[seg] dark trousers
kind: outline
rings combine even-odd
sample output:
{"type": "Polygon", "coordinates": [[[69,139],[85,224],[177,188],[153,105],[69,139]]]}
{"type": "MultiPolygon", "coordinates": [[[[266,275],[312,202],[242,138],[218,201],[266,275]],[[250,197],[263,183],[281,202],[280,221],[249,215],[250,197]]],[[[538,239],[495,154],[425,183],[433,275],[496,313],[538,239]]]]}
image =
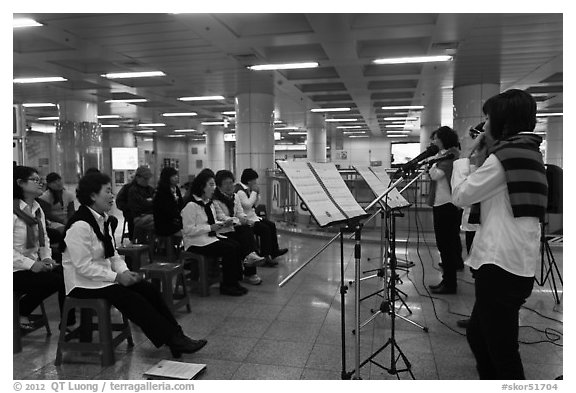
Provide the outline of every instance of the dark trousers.
{"type": "Polygon", "coordinates": [[[19,306],[20,315],[26,316],[32,313],[35,308],[39,306],[42,301],[57,292],[60,310],[62,310],[65,294],[64,282],[62,268],[58,267],[53,270],[48,272],[41,272],[35,273],[29,270],[13,272],[13,290],[24,294],[20,301],[19,306]]]}
{"type": "Polygon", "coordinates": [[[533,287],[534,278],[517,276],[504,270],[494,264],[484,264],[475,273],[475,302],[469,324],[467,328],[467,339],[476,360],[480,379],[525,379],[524,372],[519,352],[518,335],[518,320],[520,307],[530,295],[533,287]]]}
{"type": "Polygon", "coordinates": [[[273,222],[266,219],[262,219],[264,220],[259,221],[254,224],[254,233],[258,235],[261,239],[260,250],[260,256],[267,256],[269,255],[273,257],[277,256],[279,248],[277,237],[277,232],[275,224],[273,222]]]}
{"type": "Polygon", "coordinates": [[[75,288],[70,292],[69,296],[85,299],[100,298],[106,299],[131,321],[140,327],[144,333],[157,348],[167,343],[180,330],[179,325],[156,287],[146,281],[141,282],[125,287],[119,284],[115,284],[102,288],[95,289],[75,288]]]}
{"type": "Polygon", "coordinates": [[[457,267],[462,266],[463,262],[462,257],[462,247],[460,237],[461,210],[451,203],[433,207],[433,217],[435,234],[437,247],[441,256],[443,272],[443,281],[446,286],[451,287],[457,287],[456,275],[457,267]]]}
{"type": "Polygon", "coordinates": [[[227,238],[225,239],[217,238],[219,240],[203,247],[195,246],[189,247],[187,251],[203,255],[217,257],[222,257],[222,276],[223,284],[228,285],[233,285],[242,279],[243,272],[242,269],[242,260],[240,252],[240,245],[236,241],[227,238]]]}
{"type": "MultiPolygon", "coordinates": [[[[237,242],[240,248],[240,255],[243,260],[248,255],[256,250],[256,246],[253,229],[247,225],[240,225],[235,227],[235,232],[229,232],[225,234],[228,238],[233,240],[237,242]]],[[[256,274],[257,270],[255,266],[253,267],[244,267],[244,276],[250,276],[256,274]]]]}
{"type": "Polygon", "coordinates": [[[465,240],[466,244],[467,254],[471,254],[470,253],[475,235],[476,231],[465,231],[465,240]]]}

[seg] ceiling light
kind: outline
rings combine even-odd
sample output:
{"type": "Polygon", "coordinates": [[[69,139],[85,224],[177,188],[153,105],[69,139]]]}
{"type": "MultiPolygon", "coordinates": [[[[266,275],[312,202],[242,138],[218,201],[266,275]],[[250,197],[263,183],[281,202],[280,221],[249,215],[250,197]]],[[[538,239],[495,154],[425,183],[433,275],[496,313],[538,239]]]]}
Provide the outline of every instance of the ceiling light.
{"type": "Polygon", "coordinates": [[[276,124],[285,123],[283,121],[279,120],[274,120],[274,124],[276,124]]]}
{"type": "Polygon", "coordinates": [[[101,128],[118,128],[121,126],[113,124],[108,124],[104,125],[105,124],[101,125],[101,128]]]}
{"type": "Polygon", "coordinates": [[[248,66],[248,69],[256,71],[273,70],[295,69],[314,68],[318,67],[318,62],[304,62],[302,63],[296,63],[274,64],[268,64],[248,66]]]}
{"type": "Polygon", "coordinates": [[[53,116],[49,117],[40,117],[36,119],[39,120],[46,120],[44,121],[53,120],[59,120],[59,117],[57,116],[53,116]]]}
{"type": "Polygon", "coordinates": [[[235,116],[236,112],[234,111],[223,111],[225,112],[221,112],[221,114],[226,115],[235,116]]]}
{"type": "Polygon", "coordinates": [[[197,116],[197,113],[195,112],[181,112],[179,113],[163,113],[162,116],[167,117],[178,117],[193,116],[197,116]]]}
{"type": "Polygon", "coordinates": [[[404,123],[402,124],[391,124],[385,125],[385,128],[403,128],[405,127],[404,123]]]}
{"type": "Polygon", "coordinates": [[[374,64],[398,64],[419,63],[436,62],[451,61],[453,56],[445,55],[441,55],[439,56],[427,56],[413,57],[391,58],[385,58],[372,60],[374,64]]]}
{"type": "Polygon", "coordinates": [[[363,134],[366,132],[364,131],[344,131],[343,133],[344,135],[357,134],[363,134]]]}
{"type": "Polygon", "coordinates": [[[295,131],[291,132],[288,132],[288,135],[307,135],[307,132],[302,132],[295,131]]]}
{"type": "Polygon", "coordinates": [[[68,81],[65,78],[58,76],[54,77],[41,77],[19,78],[15,78],[13,79],[13,83],[23,84],[32,83],[40,83],[53,82],[68,81]]]}
{"type": "Polygon", "coordinates": [[[392,130],[387,130],[387,134],[392,135],[409,134],[411,133],[411,131],[397,130],[396,131],[392,130]]]}
{"type": "Polygon", "coordinates": [[[155,133],[158,131],[154,130],[142,130],[138,131],[134,131],[137,133],[155,133]]]}
{"type": "Polygon", "coordinates": [[[392,138],[407,138],[408,136],[409,135],[401,134],[394,134],[390,135],[387,135],[387,137],[392,138]]]}
{"type": "Polygon", "coordinates": [[[385,117],[382,119],[386,121],[395,120],[403,120],[408,121],[415,120],[419,119],[416,117],[385,117]]]}
{"type": "Polygon", "coordinates": [[[341,108],[323,108],[311,109],[311,112],[316,112],[314,113],[323,112],[341,112],[348,111],[352,110],[348,107],[343,107],[341,108]]]}
{"type": "Polygon", "coordinates": [[[105,103],[131,103],[146,102],[149,100],[145,99],[109,99],[111,100],[106,100],[105,103]]]}
{"type": "Polygon", "coordinates": [[[424,106],[418,105],[408,105],[406,106],[385,106],[381,107],[381,109],[386,110],[420,110],[424,108],[424,106]]]}
{"type": "Polygon", "coordinates": [[[152,77],[163,76],[167,75],[164,72],[160,71],[149,71],[145,72],[133,72],[117,73],[113,73],[101,74],[100,76],[110,79],[136,78],[147,77],[152,77]]]}
{"type": "Polygon", "coordinates": [[[119,115],[98,115],[97,118],[100,119],[117,119],[122,117],[119,115]]]}
{"type": "Polygon", "coordinates": [[[14,18],[13,21],[13,28],[28,27],[32,27],[43,26],[42,24],[30,18],[14,18]]]}
{"type": "Polygon", "coordinates": [[[338,126],[335,128],[340,129],[356,129],[363,128],[363,126],[359,125],[355,125],[351,126],[338,126]]]}
{"type": "Polygon", "coordinates": [[[179,137],[177,138],[186,137],[185,135],[167,135],[167,137],[174,138],[179,137]]]}
{"type": "Polygon", "coordinates": [[[198,101],[217,100],[222,100],[226,98],[222,96],[198,96],[196,97],[182,97],[178,98],[178,100],[185,101],[198,101]]]}
{"type": "Polygon", "coordinates": [[[226,126],[230,123],[226,121],[207,121],[205,122],[201,122],[202,125],[222,125],[226,126]]]}
{"type": "Polygon", "coordinates": [[[559,116],[563,116],[563,113],[539,113],[535,115],[537,116],[535,117],[548,117],[559,116]]]}
{"type": "Polygon", "coordinates": [[[331,119],[327,119],[324,121],[329,122],[349,122],[358,121],[358,119],[354,118],[347,118],[337,119],[333,118],[331,119]]]}
{"type": "Polygon", "coordinates": [[[276,127],[273,129],[278,130],[297,130],[300,128],[296,127],[276,127]]]}
{"type": "Polygon", "coordinates": [[[366,138],[370,136],[367,135],[350,135],[349,138],[366,138]]]}
{"type": "Polygon", "coordinates": [[[167,125],[164,123],[142,123],[137,125],[139,126],[137,127],[162,127],[167,125]]]}
{"type": "Polygon", "coordinates": [[[174,132],[179,132],[183,133],[192,132],[197,132],[197,130],[193,129],[175,129],[174,132]]]}
{"type": "Polygon", "coordinates": [[[56,105],[52,103],[22,103],[23,107],[29,108],[38,107],[55,107],[56,105]]]}

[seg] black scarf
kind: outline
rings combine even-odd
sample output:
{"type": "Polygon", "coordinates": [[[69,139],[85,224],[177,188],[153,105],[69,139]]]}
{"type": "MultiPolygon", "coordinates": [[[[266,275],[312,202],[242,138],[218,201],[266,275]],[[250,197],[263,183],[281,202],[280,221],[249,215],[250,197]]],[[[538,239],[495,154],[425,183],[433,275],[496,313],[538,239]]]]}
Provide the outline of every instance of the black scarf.
{"type": "Polygon", "coordinates": [[[63,190],[55,190],[48,188],[49,191],[53,197],[53,205],[58,205],[56,204],[61,203],[64,208],[63,197],[63,190]]]}
{"type": "MultiPolygon", "coordinates": [[[[85,221],[90,225],[97,237],[103,244],[104,248],[104,258],[106,259],[111,257],[115,254],[112,238],[109,231],[110,220],[106,220],[104,224],[104,235],[101,231],[95,217],[90,209],[86,205],[81,205],[70,219],[66,225],[63,238],[65,239],[66,233],[73,223],[80,221],[85,221]]],[[[63,239],[60,249],[63,253],[67,247],[63,239]]]]}
{"type": "Polygon", "coordinates": [[[234,217],[234,194],[230,197],[223,193],[217,188],[214,193],[213,199],[218,200],[225,204],[225,205],[228,209],[228,215],[232,217],[233,215],[234,217]]]}
{"type": "MultiPolygon", "coordinates": [[[[198,200],[192,196],[191,201],[203,207],[208,219],[208,224],[210,225],[215,224],[215,219],[212,211],[211,206],[213,202],[211,201],[205,203],[202,200],[198,200]]],[[[208,236],[212,237],[216,236],[216,232],[214,231],[210,231],[208,236]]]]}
{"type": "Polygon", "coordinates": [[[38,241],[40,247],[45,247],[45,234],[43,225],[41,217],[41,208],[38,208],[35,213],[35,217],[31,216],[25,212],[20,208],[20,199],[13,199],[13,213],[22,220],[23,220],[27,227],[26,238],[26,248],[34,248],[36,245],[36,241],[38,241]],[[36,235],[33,229],[34,225],[37,225],[38,229],[38,239],[36,239],[36,235]]]}
{"type": "MultiPolygon", "coordinates": [[[[545,166],[539,148],[542,138],[532,133],[519,133],[505,140],[499,141],[493,145],[488,153],[496,156],[504,168],[507,186],[514,217],[536,217],[543,221],[547,206],[547,199],[548,189],[545,166]]],[[[472,205],[468,223],[480,223],[480,203],[472,205]]]]}

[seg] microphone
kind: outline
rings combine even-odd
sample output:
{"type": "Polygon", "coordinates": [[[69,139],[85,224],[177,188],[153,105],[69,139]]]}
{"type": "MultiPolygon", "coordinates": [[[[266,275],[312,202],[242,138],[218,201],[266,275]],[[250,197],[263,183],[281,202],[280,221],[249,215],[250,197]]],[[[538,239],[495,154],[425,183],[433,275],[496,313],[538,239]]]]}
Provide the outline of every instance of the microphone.
{"type": "Polygon", "coordinates": [[[429,157],[436,155],[439,151],[439,147],[432,144],[426,150],[403,165],[395,172],[394,176],[399,175],[400,173],[409,171],[415,169],[421,161],[429,157]]]}
{"type": "Polygon", "coordinates": [[[450,153],[443,156],[433,159],[426,161],[425,164],[431,165],[438,162],[446,160],[452,159],[456,156],[455,155],[454,153],[450,153]]]}

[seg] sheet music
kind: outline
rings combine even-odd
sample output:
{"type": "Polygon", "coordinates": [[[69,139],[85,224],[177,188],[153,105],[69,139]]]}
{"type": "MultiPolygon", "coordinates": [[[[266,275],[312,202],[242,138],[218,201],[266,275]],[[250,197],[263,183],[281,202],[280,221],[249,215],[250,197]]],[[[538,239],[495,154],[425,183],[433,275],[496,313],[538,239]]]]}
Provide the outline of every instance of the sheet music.
{"type": "Polygon", "coordinates": [[[330,163],[310,163],[319,177],[336,204],[347,214],[349,218],[360,216],[366,214],[364,210],[357,202],[340,174],[334,164],[330,163]]]}
{"type": "MultiPolygon", "coordinates": [[[[364,179],[377,198],[384,193],[392,183],[384,167],[366,167],[356,166],[355,168],[364,179]]],[[[382,202],[386,203],[389,208],[399,208],[409,206],[410,204],[399,192],[396,188],[393,188],[386,197],[382,198],[382,202]]]]}
{"type": "Polygon", "coordinates": [[[307,162],[287,162],[277,161],[277,163],[289,179],[297,193],[320,226],[325,226],[332,222],[337,221],[345,220],[346,218],[330,199],[320,183],[318,183],[307,162]]]}
{"type": "Polygon", "coordinates": [[[192,379],[200,372],[206,368],[206,364],[197,364],[181,362],[166,360],[162,360],[143,374],[147,376],[159,378],[182,379],[192,379]]]}

